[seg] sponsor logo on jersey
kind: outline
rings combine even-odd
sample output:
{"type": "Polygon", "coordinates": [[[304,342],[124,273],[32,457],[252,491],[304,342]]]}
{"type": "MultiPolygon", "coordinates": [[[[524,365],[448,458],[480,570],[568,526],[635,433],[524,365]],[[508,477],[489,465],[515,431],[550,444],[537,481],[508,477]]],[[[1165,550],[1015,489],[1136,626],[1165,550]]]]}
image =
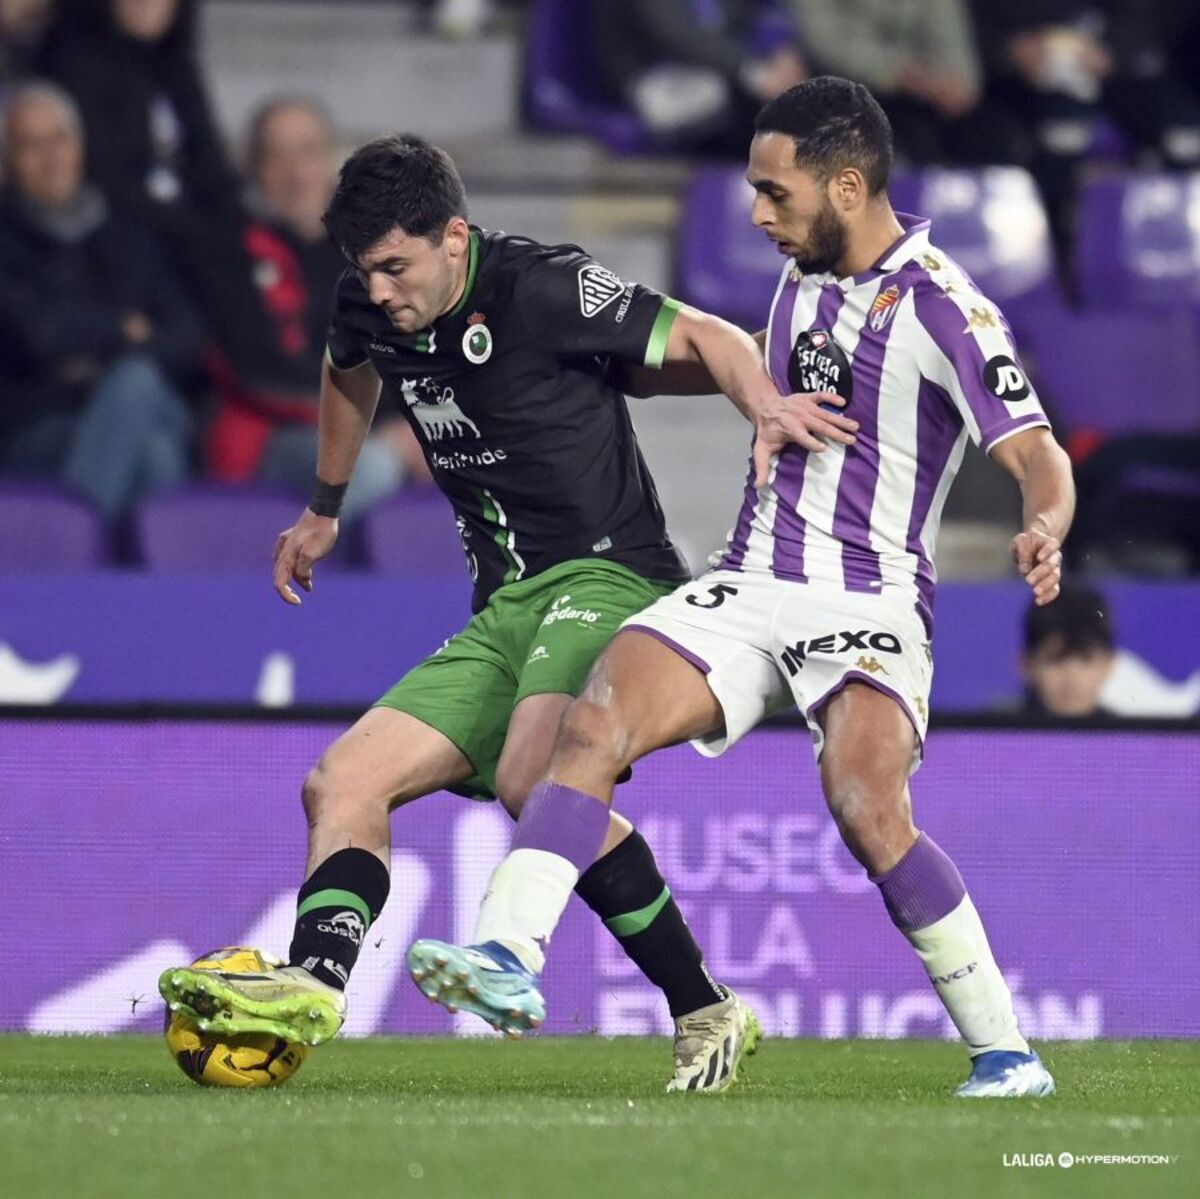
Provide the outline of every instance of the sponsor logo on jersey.
{"type": "Polygon", "coordinates": [[[592,318],[619,297],[625,289],[625,284],[612,272],[601,266],[594,264],[580,268],[578,276],[581,314],[586,318],[592,318]]]}
{"type": "Polygon", "coordinates": [[[493,336],[484,322],[486,317],[481,313],[475,313],[468,319],[468,326],[463,336],[462,343],[463,354],[472,364],[480,365],[486,362],[491,356],[493,348],[493,336]]]}
{"type": "Polygon", "coordinates": [[[426,376],[415,379],[406,379],[401,382],[401,393],[410,410],[418,422],[428,441],[439,442],[445,439],[463,438],[469,434],[478,439],[481,435],[478,428],[456,403],[454,388],[442,386],[432,377],[426,376]]]}
{"type": "MultiPolygon", "coordinates": [[[[865,630],[844,630],[808,640],[802,640],[784,649],[780,659],[792,678],[802,669],[808,657],[814,654],[827,655],[840,654],[852,649],[863,650],[872,649],[881,653],[902,654],[902,647],[898,638],[890,633],[865,630]]],[[[872,674],[887,670],[875,659],[861,654],[856,666],[872,674]]]]}
{"type": "Polygon", "coordinates": [[[989,391],[1005,402],[1018,402],[1028,397],[1030,393],[1029,385],[1023,371],[1011,357],[1006,355],[996,355],[986,362],[983,372],[983,381],[989,391]]]}
{"type": "Polygon", "coordinates": [[[787,375],[789,385],[795,393],[834,392],[849,402],[852,396],[853,380],[849,358],[828,330],[816,329],[801,332],[797,337],[788,361],[787,375]]]}
{"type": "Polygon", "coordinates": [[[892,285],[878,294],[872,305],[868,319],[871,329],[877,332],[882,331],[893,317],[900,297],[900,288],[896,285],[892,285]]]}
{"type": "Polygon", "coordinates": [[[543,645],[538,645],[533,650],[526,664],[547,660],[550,656],[547,647],[543,645]]]}

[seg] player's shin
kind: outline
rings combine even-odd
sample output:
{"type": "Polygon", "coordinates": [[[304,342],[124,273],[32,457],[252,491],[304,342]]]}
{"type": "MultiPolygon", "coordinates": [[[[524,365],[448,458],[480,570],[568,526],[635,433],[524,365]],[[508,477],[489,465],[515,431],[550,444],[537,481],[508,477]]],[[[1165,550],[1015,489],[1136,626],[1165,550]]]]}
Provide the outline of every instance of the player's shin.
{"type": "Polygon", "coordinates": [[[389,870],[375,854],[361,848],[347,848],[334,853],[318,867],[300,889],[295,929],[289,955],[289,964],[303,967],[321,981],[339,989],[345,988],[369,927],[378,916],[386,901],[390,885],[389,870]]]}
{"type": "Polygon", "coordinates": [[[703,955],[657,867],[651,848],[636,829],[583,873],[574,890],[602,920],[646,978],[665,993],[672,1017],[679,1017],[724,1000],[726,996],[710,976],[704,964],[703,955]]]}
{"type": "Polygon", "coordinates": [[[1017,1027],[1011,993],[992,955],[983,926],[954,863],[927,835],[921,833],[911,849],[892,869],[871,879],[878,885],[892,919],[916,950],[939,996],[972,1055],[997,1050],[1030,1051],[1017,1027]]]}
{"type": "Polygon", "coordinates": [[[581,873],[594,862],[604,842],[610,819],[609,806],[592,796],[560,784],[544,782],[535,786],[522,810],[510,854],[494,871],[481,907],[474,939],[476,945],[496,941],[509,948],[529,971],[539,974],[544,964],[544,947],[558,922],[581,873]]]}

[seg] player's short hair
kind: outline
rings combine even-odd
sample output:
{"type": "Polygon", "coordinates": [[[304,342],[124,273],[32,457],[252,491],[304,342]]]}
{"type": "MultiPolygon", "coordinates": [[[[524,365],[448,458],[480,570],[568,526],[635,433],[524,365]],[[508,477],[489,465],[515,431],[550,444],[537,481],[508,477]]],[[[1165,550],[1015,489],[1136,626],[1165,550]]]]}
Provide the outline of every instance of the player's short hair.
{"type": "Polygon", "coordinates": [[[755,120],[755,134],[781,133],[794,139],[796,165],[813,171],[823,183],[848,167],[861,171],[872,196],[886,190],[893,159],[893,139],[890,121],[869,90],[862,84],[834,76],[820,76],[788,89],[761,109],[755,120]]]}
{"type": "Polygon", "coordinates": [[[467,217],[466,197],[462,181],[449,154],[415,135],[394,134],[369,142],[349,157],[340,170],[338,183],[323,220],[329,234],[346,255],[355,260],[372,245],[397,228],[412,237],[421,237],[439,245],[448,222],[455,217],[467,217]]]}
{"type": "Polygon", "coordinates": [[[1111,652],[1116,646],[1116,633],[1108,605],[1100,593],[1090,588],[1078,586],[1064,586],[1054,602],[1040,607],[1031,603],[1026,613],[1024,623],[1024,647],[1026,655],[1033,655],[1044,647],[1052,645],[1055,659],[1087,655],[1096,650],[1111,652]]]}

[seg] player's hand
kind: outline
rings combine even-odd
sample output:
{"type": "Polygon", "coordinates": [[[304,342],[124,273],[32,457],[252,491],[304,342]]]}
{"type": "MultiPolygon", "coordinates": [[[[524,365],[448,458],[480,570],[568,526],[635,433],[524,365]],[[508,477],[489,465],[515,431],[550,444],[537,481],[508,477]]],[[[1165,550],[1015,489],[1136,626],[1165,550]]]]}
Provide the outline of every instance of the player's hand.
{"type": "Polygon", "coordinates": [[[768,481],[771,458],[790,443],[816,453],[825,452],[829,441],[849,446],[855,444],[858,422],[822,406],[844,407],[846,401],[834,392],[796,393],[778,398],[760,411],[755,420],[756,432],[753,455],[755,470],[756,487],[761,487],[768,481]]]}
{"type": "Polygon", "coordinates": [[[338,535],[338,519],[319,516],[306,508],[296,524],[279,535],[272,552],[274,588],[284,601],[293,605],[301,605],[301,599],[290,584],[294,582],[307,593],[313,590],[313,565],[332,550],[338,535]]]}
{"type": "Polygon", "coordinates": [[[1060,592],[1062,571],[1062,554],[1059,540],[1039,529],[1030,529],[1019,534],[1011,541],[1010,550],[1019,570],[1027,584],[1032,588],[1036,605],[1043,606],[1057,598],[1060,592]]]}

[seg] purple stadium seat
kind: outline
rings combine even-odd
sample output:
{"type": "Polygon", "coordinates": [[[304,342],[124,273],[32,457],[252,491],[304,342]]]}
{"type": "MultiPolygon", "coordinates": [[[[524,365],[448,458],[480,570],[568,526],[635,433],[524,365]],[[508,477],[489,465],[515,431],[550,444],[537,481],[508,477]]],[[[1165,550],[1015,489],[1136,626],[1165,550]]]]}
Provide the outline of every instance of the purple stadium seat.
{"type": "Polygon", "coordinates": [[[73,493],[47,483],[16,481],[0,482],[0,572],[95,569],[108,564],[108,544],[103,520],[98,511],[73,493]]]}
{"type": "Polygon", "coordinates": [[[1084,430],[1105,434],[1197,431],[1200,427],[1200,348],[1194,315],[1186,310],[1167,313],[1053,310],[1046,307],[1039,321],[1026,328],[1021,347],[1044,400],[1060,415],[1068,433],[1084,430]]]}
{"type": "Polygon", "coordinates": [[[433,487],[404,491],[372,508],[363,519],[362,536],[364,553],[368,566],[380,572],[403,574],[441,574],[464,575],[467,567],[462,544],[457,534],[454,514],[446,498],[433,487]]]}
{"type": "Polygon", "coordinates": [[[1182,305],[1200,305],[1200,172],[1191,175],[1151,174],[1095,180],[1082,191],[1078,220],[1077,265],[1084,305],[1099,309],[1145,306],[1170,309],[1182,305]]]}
{"type": "Polygon", "coordinates": [[[577,133],[596,138],[615,153],[641,153],[651,148],[652,138],[636,114],[612,104],[605,94],[596,62],[591,54],[591,6],[588,0],[534,0],[528,15],[524,67],[524,103],[526,118],[533,127],[551,131],[577,133]]]}
{"type": "Polygon", "coordinates": [[[1057,295],[1053,255],[1045,212],[1031,176],[1019,167],[998,166],[973,169],[928,168],[917,172],[902,172],[893,179],[890,192],[894,209],[930,218],[932,240],[960,264],[985,294],[1001,305],[1036,302],[1057,295]]]}
{"type": "MultiPolygon", "coordinates": [[[[148,570],[162,572],[192,572],[255,571],[269,574],[272,548],[279,533],[294,523],[302,509],[305,497],[287,490],[226,484],[197,484],[154,495],[141,503],[134,515],[133,530],[136,557],[148,570]]],[[[336,567],[345,562],[344,534],[333,554],[321,565],[336,567]]]]}
{"type": "Polygon", "coordinates": [[[754,330],[764,328],[783,261],[774,245],[749,222],[753,194],[741,167],[707,167],[696,170],[685,197],[677,247],[676,294],[683,301],[754,330]]]}

